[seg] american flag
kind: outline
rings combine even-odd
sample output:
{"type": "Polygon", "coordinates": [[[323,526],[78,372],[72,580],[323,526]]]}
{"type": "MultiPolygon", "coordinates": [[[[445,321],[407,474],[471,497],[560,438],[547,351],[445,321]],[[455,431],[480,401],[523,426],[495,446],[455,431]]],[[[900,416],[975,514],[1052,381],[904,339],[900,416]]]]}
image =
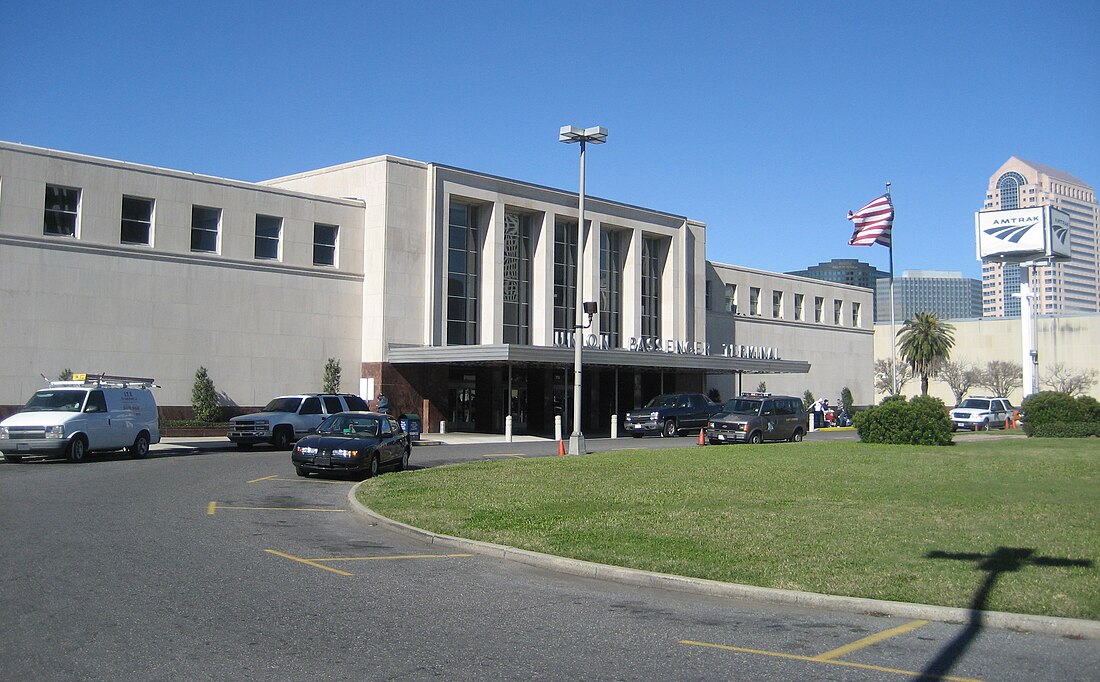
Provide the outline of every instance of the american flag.
{"type": "Polygon", "coordinates": [[[876,243],[891,247],[891,228],[894,215],[894,211],[889,194],[884,194],[869,203],[854,213],[849,210],[848,219],[854,222],[855,227],[849,244],[859,246],[871,246],[876,243]]]}

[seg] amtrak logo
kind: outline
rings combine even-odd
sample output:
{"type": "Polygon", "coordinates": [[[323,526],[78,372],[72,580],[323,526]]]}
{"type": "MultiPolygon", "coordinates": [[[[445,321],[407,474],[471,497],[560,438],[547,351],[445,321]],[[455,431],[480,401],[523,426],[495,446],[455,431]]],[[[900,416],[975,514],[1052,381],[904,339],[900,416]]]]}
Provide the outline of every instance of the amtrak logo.
{"type": "Polygon", "coordinates": [[[995,238],[1013,243],[1017,243],[1034,228],[1040,226],[1040,220],[1037,218],[1010,218],[1012,219],[995,220],[992,227],[984,230],[985,233],[995,238]]]}

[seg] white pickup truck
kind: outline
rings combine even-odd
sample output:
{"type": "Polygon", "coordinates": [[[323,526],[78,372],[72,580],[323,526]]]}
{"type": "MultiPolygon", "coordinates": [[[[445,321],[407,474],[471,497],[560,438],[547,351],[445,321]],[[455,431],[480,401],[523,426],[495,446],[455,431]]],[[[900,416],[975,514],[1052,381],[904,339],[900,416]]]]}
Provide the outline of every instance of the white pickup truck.
{"type": "Polygon", "coordinates": [[[361,397],[348,394],[298,394],[278,397],[270,401],[261,412],[233,417],[228,436],[240,449],[247,449],[258,443],[269,443],[281,450],[289,450],[292,443],[315,428],[328,416],[345,411],[369,411],[368,405],[361,397]]]}

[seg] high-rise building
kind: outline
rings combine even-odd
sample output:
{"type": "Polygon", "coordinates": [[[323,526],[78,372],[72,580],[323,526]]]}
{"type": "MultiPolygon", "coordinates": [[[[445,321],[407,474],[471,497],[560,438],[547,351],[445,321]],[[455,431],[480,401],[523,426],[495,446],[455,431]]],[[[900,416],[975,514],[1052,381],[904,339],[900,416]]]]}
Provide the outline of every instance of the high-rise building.
{"type": "MultiPolygon", "coordinates": [[[[1039,314],[1057,314],[1100,311],[1100,213],[1093,188],[1071,175],[1059,170],[1012,157],[991,176],[982,211],[1037,207],[1049,204],[1067,213],[1071,222],[1069,238],[1071,257],[1068,261],[1036,265],[1031,271],[1031,289],[1034,296],[1034,313],[1039,314]]],[[[1026,271],[1017,263],[982,262],[982,285],[983,313],[984,317],[1018,317],[1020,313],[1020,299],[1012,295],[1019,292],[1022,275],[1026,277],[1026,271]]]]}
{"type": "MultiPolygon", "coordinates": [[[[934,313],[939,319],[982,318],[982,282],[973,278],[966,278],[959,271],[905,270],[901,277],[894,278],[894,319],[899,322],[913,318],[919,312],[934,313]]],[[[879,312],[875,323],[885,323],[890,321],[890,287],[888,278],[881,278],[876,289],[876,308],[879,312]]]]}
{"type": "MultiPolygon", "coordinates": [[[[807,268],[805,270],[789,272],[785,274],[810,278],[835,283],[867,288],[875,291],[877,280],[881,278],[889,278],[889,273],[880,270],[869,264],[853,259],[833,259],[807,268]]],[[[873,315],[873,319],[878,320],[879,316],[877,298],[876,294],[873,315]]],[[[886,307],[887,315],[890,308],[886,307]]]]}

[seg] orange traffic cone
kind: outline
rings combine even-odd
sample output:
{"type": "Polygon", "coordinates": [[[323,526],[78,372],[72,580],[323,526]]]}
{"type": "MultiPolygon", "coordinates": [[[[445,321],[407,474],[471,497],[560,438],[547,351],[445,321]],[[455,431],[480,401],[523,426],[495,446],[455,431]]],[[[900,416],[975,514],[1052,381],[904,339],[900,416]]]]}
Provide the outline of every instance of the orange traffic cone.
{"type": "Polygon", "coordinates": [[[558,440],[558,456],[565,456],[566,452],[563,440],[558,440]]]}
{"type": "Polygon", "coordinates": [[[706,445],[705,434],[705,429],[700,429],[697,446],[702,446],[706,445]]]}
{"type": "Polygon", "coordinates": [[[1015,428],[1012,420],[1011,417],[1006,417],[1006,420],[1004,425],[1004,429],[1007,430],[1015,428]]]}

